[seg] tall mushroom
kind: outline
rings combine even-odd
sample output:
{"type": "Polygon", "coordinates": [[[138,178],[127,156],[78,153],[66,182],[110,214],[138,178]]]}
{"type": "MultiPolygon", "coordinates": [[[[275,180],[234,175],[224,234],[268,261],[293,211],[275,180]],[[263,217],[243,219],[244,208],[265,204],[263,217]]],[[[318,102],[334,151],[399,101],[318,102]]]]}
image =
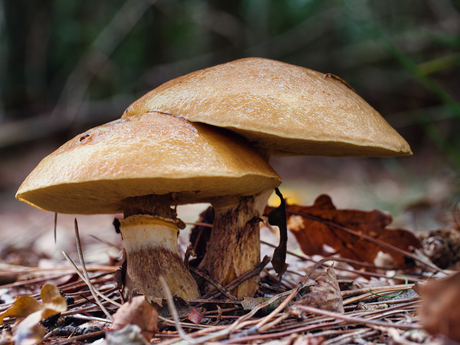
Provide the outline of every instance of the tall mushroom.
{"type": "Polygon", "coordinates": [[[187,299],[198,298],[199,292],[196,283],[182,261],[177,244],[178,228],[181,223],[176,214],[175,205],[196,202],[208,202],[217,197],[221,200],[223,196],[229,199],[253,195],[280,185],[280,178],[266,162],[243,139],[228,131],[201,124],[193,124],[182,118],[158,113],[136,115],[99,126],[77,136],[43,159],[25,180],[16,194],[17,198],[39,208],[60,213],[83,214],[124,213],[120,228],[127,253],[126,294],[144,294],[150,301],[164,297],[158,276],[163,275],[174,295],[187,299]]]}
{"type": "MultiPolygon", "coordinates": [[[[385,120],[382,116],[365,101],[346,83],[335,75],[321,73],[302,67],[263,58],[247,58],[193,72],[170,81],[158,87],[136,101],[125,111],[123,118],[128,118],[134,114],[155,111],[168,113],[186,118],[190,121],[203,123],[232,130],[248,139],[268,161],[271,155],[309,155],[339,157],[386,157],[412,154],[409,145],[385,120]]],[[[219,280],[227,273],[222,273],[217,258],[233,255],[221,247],[215,247],[213,243],[217,237],[221,241],[233,228],[232,223],[222,227],[222,215],[232,211],[221,211],[217,214],[207,253],[201,265],[205,269],[215,278],[219,280]]]]}

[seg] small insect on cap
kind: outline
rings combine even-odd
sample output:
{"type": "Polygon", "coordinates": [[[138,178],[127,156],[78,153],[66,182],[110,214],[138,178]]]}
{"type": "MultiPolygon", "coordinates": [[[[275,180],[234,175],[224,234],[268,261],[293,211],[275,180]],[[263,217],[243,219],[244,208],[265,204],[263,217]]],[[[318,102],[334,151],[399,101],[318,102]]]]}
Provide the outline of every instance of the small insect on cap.
{"type": "Polygon", "coordinates": [[[365,101],[346,83],[334,75],[321,73],[305,68],[277,61],[260,58],[246,58],[200,70],[172,80],[151,91],[131,105],[122,116],[128,118],[133,115],[153,111],[163,112],[183,117],[193,122],[200,122],[232,130],[247,138],[253,145],[268,150],[275,155],[311,155],[340,157],[397,156],[412,154],[409,145],[385,120],[382,116],[365,101]]]}

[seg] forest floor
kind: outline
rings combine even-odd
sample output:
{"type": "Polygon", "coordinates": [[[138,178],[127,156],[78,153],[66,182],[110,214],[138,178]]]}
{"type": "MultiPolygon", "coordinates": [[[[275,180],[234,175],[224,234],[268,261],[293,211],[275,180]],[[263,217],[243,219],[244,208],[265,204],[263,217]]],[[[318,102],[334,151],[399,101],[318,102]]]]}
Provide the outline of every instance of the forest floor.
{"type": "MultiPolygon", "coordinates": [[[[56,285],[67,298],[74,298],[55,326],[48,325],[44,343],[88,342],[104,336],[108,323],[99,307],[95,306],[85,284],[78,278],[62,255],[62,250],[78,262],[74,231],[74,219],[78,218],[83,253],[94,284],[118,304],[120,300],[113,278],[122,244],[112,225],[114,215],[59,215],[57,223],[57,242],[54,241],[54,214],[35,209],[14,199],[14,192],[27,174],[51,148],[46,146],[34,148],[20,159],[7,158],[0,169],[3,178],[0,187],[0,287],[1,311],[7,310],[19,295],[28,295],[37,298],[41,287],[47,282],[56,285]],[[88,324],[74,321],[82,315],[86,316],[88,324]],[[86,334],[82,330],[97,326],[86,334]],[[63,330],[68,323],[73,328],[63,330]]],[[[203,309],[203,301],[189,304],[197,311],[199,322],[191,319],[190,313],[179,308],[182,325],[188,334],[203,341],[220,340],[226,343],[257,343],[275,341],[285,344],[337,344],[370,342],[407,344],[433,342],[441,344],[446,339],[431,337],[421,329],[420,317],[415,313],[422,301],[412,288],[437,272],[425,268],[390,271],[374,267],[366,272],[377,272],[377,276],[371,279],[372,274],[360,274],[359,269],[336,260],[335,269],[339,289],[335,294],[341,296],[345,313],[317,311],[304,304],[275,312],[259,302],[246,308],[240,301],[209,302],[203,309]],[[401,296],[382,299],[382,295],[403,291],[401,296]],[[399,274],[405,277],[386,279],[391,275],[399,274]]],[[[338,209],[377,210],[388,212],[394,217],[390,228],[404,228],[419,238],[433,230],[458,227],[459,213],[458,175],[443,159],[432,152],[425,151],[421,157],[393,159],[274,158],[271,163],[284,180],[281,190],[290,204],[311,205],[320,194],[328,194],[338,209]]],[[[290,235],[288,245],[289,273],[279,288],[270,264],[262,269],[258,296],[282,300],[293,299],[298,292],[320,276],[327,276],[325,265],[314,266],[322,257],[303,253],[294,236],[290,235]]],[[[173,343],[182,337],[175,331],[177,323],[170,317],[165,319],[151,342],[173,343]]],[[[262,257],[271,255],[279,240],[276,232],[264,227],[261,232],[262,244],[262,257]]],[[[178,208],[179,218],[192,224],[208,205],[185,205],[178,208]]],[[[16,319],[11,317],[2,328],[3,341],[11,341],[11,330],[16,319]]],[[[179,240],[181,249],[185,252],[191,225],[181,232],[179,240]]],[[[119,307],[107,302],[109,311],[113,314],[119,307]]],[[[270,200],[276,205],[276,197],[270,200]]]]}

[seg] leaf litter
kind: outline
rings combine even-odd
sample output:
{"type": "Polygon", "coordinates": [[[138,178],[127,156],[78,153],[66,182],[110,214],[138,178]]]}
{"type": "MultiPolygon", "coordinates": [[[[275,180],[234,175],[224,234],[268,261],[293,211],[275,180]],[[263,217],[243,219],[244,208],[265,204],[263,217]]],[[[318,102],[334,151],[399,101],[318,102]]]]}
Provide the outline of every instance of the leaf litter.
{"type": "MultiPolygon", "coordinates": [[[[105,338],[105,344],[190,343],[219,342],[244,344],[276,342],[282,344],[337,344],[370,342],[411,344],[418,343],[442,343],[445,339],[439,333],[458,341],[459,320],[458,309],[451,306],[459,304],[459,278],[451,272],[433,268],[433,264],[415,264],[413,252],[421,247],[421,241],[413,234],[403,229],[387,229],[392,217],[379,211],[337,210],[328,196],[320,196],[313,206],[286,205],[288,228],[295,236],[304,254],[299,254],[286,250],[287,263],[282,282],[274,274],[278,273],[266,257],[260,267],[245,276],[260,273],[261,279],[256,297],[242,301],[230,300],[226,293],[242,282],[241,278],[197,300],[183,301],[184,306],[176,305],[172,298],[164,303],[170,310],[161,316],[141,295],[123,303],[114,279],[117,266],[89,266],[81,273],[104,298],[99,301],[114,319],[113,323],[104,314],[84,280],[70,270],[68,266],[64,268],[68,278],[64,281],[52,271],[44,271],[42,279],[30,284],[25,280],[0,285],[0,297],[26,292],[13,303],[0,305],[2,320],[0,339],[2,344],[102,343],[96,339],[105,338]],[[392,266],[375,265],[380,251],[389,254],[392,266]],[[39,285],[44,285],[41,292],[37,294],[39,285]],[[44,283],[56,281],[56,286],[44,283]],[[430,282],[425,283],[428,277],[433,277],[430,282]],[[341,227],[355,232],[342,231],[341,227]],[[64,330],[72,330],[64,336],[64,330]]],[[[41,269],[9,268],[10,277],[25,279],[41,269]]],[[[201,230],[209,229],[210,219],[202,216],[200,220],[201,230]]],[[[192,241],[192,245],[197,248],[197,243],[192,241]]]]}

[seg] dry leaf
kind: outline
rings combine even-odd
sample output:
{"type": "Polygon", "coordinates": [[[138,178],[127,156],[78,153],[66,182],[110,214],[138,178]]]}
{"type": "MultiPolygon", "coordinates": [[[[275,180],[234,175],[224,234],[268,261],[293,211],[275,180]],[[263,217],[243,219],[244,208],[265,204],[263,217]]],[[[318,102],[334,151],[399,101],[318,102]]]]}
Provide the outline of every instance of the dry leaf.
{"type": "Polygon", "coordinates": [[[429,281],[426,285],[420,286],[419,293],[422,298],[422,304],[419,313],[423,327],[428,332],[433,335],[442,334],[455,341],[460,342],[460,271],[451,276],[433,281],[429,281]]]}
{"type": "MultiPolygon", "coordinates": [[[[402,268],[408,266],[408,261],[404,256],[366,240],[319,221],[313,220],[293,214],[297,213],[314,216],[369,236],[406,251],[410,252],[411,248],[420,248],[421,244],[417,237],[407,230],[399,229],[389,229],[385,228],[393,221],[390,215],[379,211],[366,212],[357,210],[337,210],[328,195],[321,195],[316,200],[313,206],[288,205],[286,210],[288,215],[288,227],[294,234],[303,252],[308,255],[320,254],[327,257],[332,254],[323,248],[326,244],[342,257],[364,262],[373,263],[379,251],[385,252],[392,256],[398,266],[402,268]]],[[[266,214],[272,209],[267,207],[266,214]]]]}
{"type": "Polygon", "coordinates": [[[204,314],[200,313],[196,308],[193,308],[192,312],[189,313],[187,317],[192,323],[196,324],[200,324],[203,318],[204,318],[204,314]]]}
{"type": "Polygon", "coordinates": [[[140,327],[142,331],[142,335],[149,341],[158,330],[157,319],[158,314],[156,309],[146,301],[144,296],[135,296],[127,303],[123,304],[113,316],[114,321],[111,327],[112,330],[120,330],[124,328],[128,325],[136,325],[140,327]]]}
{"type": "Polygon", "coordinates": [[[0,322],[3,322],[4,317],[10,317],[25,318],[17,327],[14,331],[14,336],[13,338],[16,344],[25,344],[23,345],[40,343],[45,333],[44,328],[38,325],[40,321],[54,315],[58,314],[67,310],[67,303],[64,297],[62,297],[57,287],[51,284],[47,284],[42,287],[40,294],[42,300],[42,304],[32,297],[27,295],[18,297],[13,306],[0,315],[0,322]]]}
{"type": "Polygon", "coordinates": [[[339,285],[333,267],[329,267],[324,274],[321,275],[315,280],[317,284],[310,287],[310,292],[302,296],[302,299],[294,304],[300,305],[304,305],[313,307],[324,310],[342,313],[344,312],[343,301],[340,291],[339,285]]]}
{"type": "Polygon", "coordinates": [[[276,194],[280,199],[281,203],[279,207],[272,210],[268,216],[268,220],[269,224],[278,226],[280,233],[280,241],[279,246],[275,248],[272,260],[272,264],[273,268],[280,278],[284,274],[287,269],[286,259],[287,249],[287,239],[288,241],[287,229],[286,201],[281,193],[277,187],[275,190],[276,194]]]}
{"type": "Polygon", "coordinates": [[[0,322],[3,322],[4,317],[11,317],[24,318],[35,312],[41,310],[42,306],[36,299],[28,295],[24,295],[18,297],[11,308],[7,309],[4,313],[0,314],[0,322]]]}
{"type": "Polygon", "coordinates": [[[15,344],[26,345],[33,345],[41,343],[42,339],[46,333],[45,328],[37,324],[43,319],[40,311],[33,313],[24,319],[18,326],[15,330],[13,339],[15,344]]]}
{"type": "Polygon", "coordinates": [[[27,295],[21,296],[13,303],[13,306],[0,315],[0,324],[5,317],[11,317],[24,318],[34,313],[39,312],[41,317],[39,321],[67,310],[67,303],[64,297],[62,297],[57,287],[51,284],[47,284],[42,287],[40,294],[42,300],[42,304],[32,297],[27,295]]]}

